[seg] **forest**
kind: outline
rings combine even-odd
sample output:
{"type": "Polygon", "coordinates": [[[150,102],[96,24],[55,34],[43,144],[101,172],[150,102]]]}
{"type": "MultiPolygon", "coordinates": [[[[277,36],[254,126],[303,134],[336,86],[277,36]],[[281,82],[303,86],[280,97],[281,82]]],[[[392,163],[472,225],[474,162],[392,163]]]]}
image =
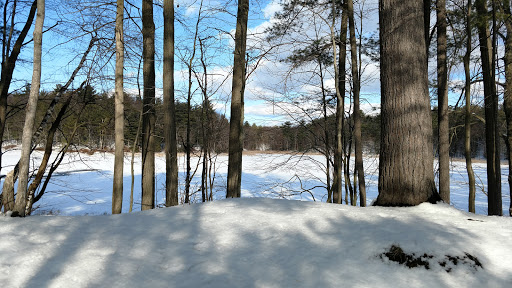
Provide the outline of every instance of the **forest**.
{"type": "Polygon", "coordinates": [[[501,163],[507,160],[512,167],[512,91],[512,35],[510,1],[415,1],[399,5],[394,1],[347,0],[343,1],[224,1],[142,1],[140,5],[129,1],[24,1],[6,0],[2,2],[2,74],[0,90],[0,126],[3,211],[13,211],[13,215],[29,215],[66,153],[106,152],[115,154],[111,213],[122,213],[124,161],[131,154],[132,168],[135,155],[141,159],[141,210],[155,208],[155,155],[160,152],[165,158],[165,207],[190,202],[191,182],[198,168],[190,164],[197,158],[200,164],[202,203],[213,199],[208,194],[216,155],[227,154],[226,198],[239,198],[241,194],[243,152],[306,154],[322,155],[326,202],[367,206],[364,157],[379,157],[379,195],[373,204],[385,206],[407,206],[440,201],[450,204],[450,160],[465,159],[468,179],[468,211],[475,212],[475,179],[471,159],[486,161],[488,215],[503,215],[503,200],[501,163]],[[3,167],[1,154],[21,148],[21,157],[15,166],[3,167]],[[185,179],[178,178],[178,155],[185,156],[185,179]],[[34,150],[44,154],[39,164],[30,159],[34,150]],[[397,21],[401,14],[414,15],[415,21],[397,21]],[[255,112],[266,120],[252,117],[255,112]]]}
{"type": "Polygon", "coordinates": [[[509,287],[512,282],[512,167],[512,0],[239,0],[0,0],[0,41],[2,48],[0,88],[0,278],[3,287],[381,287],[509,287]]]}

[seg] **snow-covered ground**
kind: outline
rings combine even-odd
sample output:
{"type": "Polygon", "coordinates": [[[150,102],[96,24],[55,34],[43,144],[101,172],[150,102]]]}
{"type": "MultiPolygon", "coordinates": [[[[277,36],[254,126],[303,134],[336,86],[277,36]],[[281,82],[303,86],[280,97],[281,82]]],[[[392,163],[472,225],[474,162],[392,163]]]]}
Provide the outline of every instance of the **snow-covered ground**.
{"type": "MultiPolygon", "coordinates": [[[[34,214],[87,215],[111,214],[113,161],[114,155],[109,153],[97,153],[90,155],[83,153],[69,153],[53,177],[45,195],[34,207],[39,207],[34,214]]],[[[319,155],[257,154],[248,154],[243,157],[242,197],[265,197],[309,201],[326,201],[325,176],[325,159],[319,155]]],[[[465,162],[453,160],[451,164],[451,205],[464,211],[468,210],[468,189],[465,162]]],[[[482,160],[473,165],[477,181],[476,214],[487,214],[487,196],[483,193],[487,188],[486,166],[482,160]]],[[[378,157],[365,157],[365,167],[368,205],[377,197],[378,167],[378,157]]],[[[225,198],[227,167],[227,155],[220,155],[216,160],[216,172],[213,192],[215,200],[225,198]]],[[[156,204],[165,204],[165,158],[159,154],[156,158],[156,204]]],[[[123,212],[128,212],[129,206],[131,179],[130,166],[131,154],[126,154],[124,172],[124,191],[123,212]]],[[[135,156],[134,201],[134,211],[140,210],[141,189],[140,178],[140,154],[135,156]]],[[[507,180],[508,166],[502,165],[502,176],[503,214],[508,215],[510,196],[507,180]]],[[[201,178],[199,167],[193,178],[191,189],[193,201],[200,201],[201,196],[199,191],[201,178]]],[[[5,153],[2,160],[5,165],[14,165],[19,159],[19,150],[12,150],[5,153]]],[[[181,192],[184,190],[185,174],[185,158],[179,157],[181,192]]],[[[42,153],[36,151],[33,163],[38,164],[42,153]]],[[[1,170],[5,175],[13,166],[9,166],[1,170]]],[[[196,170],[197,158],[194,158],[192,171],[196,170]]],[[[181,201],[185,197],[181,194],[181,201]]]]}
{"type": "MultiPolygon", "coordinates": [[[[90,216],[34,216],[23,218],[0,217],[0,281],[2,287],[391,287],[510,287],[512,280],[512,218],[475,215],[459,210],[467,208],[467,189],[464,163],[453,161],[452,166],[452,206],[424,204],[412,208],[357,207],[319,203],[326,198],[323,186],[322,157],[313,155],[300,158],[284,155],[244,155],[242,198],[115,215],[100,215],[110,213],[113,154],[91,154],[70,154],[52,181],[47,193],[37,205],[39,214],[84,215],[90,216]],[[408,268],[383,256],[393,246],[400,247],[404,252],[429,267],[408,268]],[[289,201],[274,198],[282,198],[306,201],[289,201]],[[310,192],[297,192],[306,187],[310,192]]],[[[369,204],[377,195],[377,160],[367,157],[366,164],[369,204]]],[[[220,199],[224,196],[227,157],[219,156],[217,166],[215,198],[220,199]]],[[[157,202],[163,203],[164,158],[157,157],[157,202]]],[[[135,211],[140,209],[140,164],[138,158],[135,167],[135,211]]],[[[125,168],[125,190],[123,211],[127,211],[131,178],[128,157],[125,168]]],[[[477,213],[486,214],[487,201],[481,189],[477,189],[477,213]]],[[[486,187],[485,163],[474,165],[481,187],[486,187]]],[[[20,154],[17,150],[4,154],[3,163],[15,164],[20,154]]],[[[509,205],[508,186],[503,180],[504,214],[509,205]]],[[[200,177],[196,174],[193,182],[197,183],[200,177]]],[[[184,180],[183,168],[179,175],[184,180]]],[[[504,165],[503,174],[509,173],[504,165]]],[[[197,192],[192,198],[200,199],[197,192]]]]}
{"type": "Polygon", "coordinates": [[[411,208],[355,207],[314,202],[281,200],[266,198],[244,198],[180,206],[128,214],[73,217],[32,216],[27,218],[0,217],[0,282],[3,287],[394,287],[509,287],[512,282],[512,219],[508,217],[492,217],[469,214],[444,204],[425,204],[411,208]],[[401,247],[406,254],[425,255],[421,260],[429,263],[429,270],[422,267],[408,268],[381,256],[393,245],[401,247]]]}

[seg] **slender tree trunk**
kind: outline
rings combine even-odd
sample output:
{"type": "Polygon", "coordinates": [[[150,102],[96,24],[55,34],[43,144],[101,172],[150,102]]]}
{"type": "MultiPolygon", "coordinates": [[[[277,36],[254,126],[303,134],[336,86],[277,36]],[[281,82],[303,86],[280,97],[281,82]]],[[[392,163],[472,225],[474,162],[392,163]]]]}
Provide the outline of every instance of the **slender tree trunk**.
{"type": "Polygon", "coordinates": [[[153,209],[155,206],[155,137],[154,133],[155,129],[155,68],[154,61],[155,47],[154,42],[155,28],[153,20],[153,1],[149,0],[143,0],[142,4],[143,40],[143,57],[144,61],[143,68],[144,92],[143,97],[143,114],[142,137],[142,199],[141,210],[153,209]]]}
{"type": "Polygon", "coordinates": [[[432,0],[423,0],[423,14],[424,12],[423,21],[424,36],[425,42],[425,46],[427,65],[428,65],[429,52],[430,42],[430,18],[431,6],[432,0]]]}
{"type": "MultiPolygon", "coordinates": [[[[49,124],[54,112],[56,106],[60,101],[63,95],[67,90],[86,61],[88,55],[92,49],[97,39],[92,38],[87,49],[82,56],[81,60],[66,83],[60,88],[48,107],[44,116],[35,132],[32,136],[32,141],[31,153],[35,148],[34,143],[37,143],[46,126],[49,124]]],[[[3,198],[3,203],[5,207],[4,211],[12,211],[14,208],[14,183],[18,177],[19,167],[20,162],[18,162],[12,172],[7,174],[2,190],[3,198]]],[[[84,81],[81,86],[85,85],[84,81]]]]}
{"type": "Polygon", "coordinates": [[[189,60],[188,65],[188,80],[187,103],[187,111],[186,134],[186,141],[185,145],[186,159],[186,168],[185,191],[185,203],[190,203],[190,186],[192,178],[191,169],[191,155],[192,145],[190,137],[191,137],[191,107],[193,83],[192,80],[193,68],[196,52],[197,41],[199,32],[199,27],[201,19],[202,7],[203,1],[201,1],[195,28],[192,51],[192,54],[189,60]]]}
{"type": "Polygon", "coordinates": [[[164,128],[165,145],[166,165],[166,207],[178,205],[178,177],[177,154],[176,123],[175,101],[174,92],[174,0],[164,1],[164,45],[163,82],[164,88],[163,92],[164,112],[164,128]]]}
{"type": "Polygon", "coordinates": [[[244,137],[243,132],[244,110],[244,97],[246,70],[246,62],[245,58],[246,50],[247,28],[249,5],[249,0],[238,0],[237,25],[235,35],[235,44],[232,87],[231,112],[230,117],[229,151],[228,168],[227,191],[226,197],[230,198],[241,197],[242,156],[244,137]]]}
{"type": "Polygon", "coordinates": [[[123,86],[124,52],[123,22],[124,16],[124,0],[117,0],[116,29],[115,28],[116,48],[115,86],[115,150],[114,171],[114,175],[112,199],[112,214],[119,214],[122,212],[123,190],[123,177],[124,155],[124,97],[123,86]]]}
{"type": "MultiPolygon", "coordinates": [[[[33,1],[33,2],[26,21],[9,55],[9,52],[7,46],[11,41],[3,41],[2,46],[2,58],[0,82],[0,170],[2,167],[2,148],[7,112],[7,98],[9,94],[9,90],[13,74],[17,60],[26,37],[32,25],[35,16],[37,5],[37,1],[33,1]]],[[[4,17],[8,16],[5,13],[4,17]]]]}
{"type": "MultiPolygon", "coordinates": [[[[138,145],[138,141],[140,136],[142,126],[143,118],[143,109],[140,109],[139,117],[136,134],[135,137],[133,144],[131,155],[131,176],[130,199],[130,203],[129,212],[131,213],[133,209],[134,188],[135,176],[134,169],[134,165],[135,151],[138,145]]],[[[136,99],[141,102],[142,102],[140,82],[140,75],[141,65],[142,59],[141,59],[138,66],[137,81],[138,98],[136,99]]]]}
{"type": "MultiPolygon", "coordinates": [[[[186,133],[186,142],[185,146],[186,158],[186,168],[185,191],[185,203],[190,203],[190,194],[191,172],[191,152],[192,146],[190,138],[191,130],[191,113],[192,81],[191,79],[192,75],[193,55],[190,60],[189,67],[189,81],[187,101],[187,110],[186,133]]],[[[195,54],[195,44],[194,46],[194,50],[193,54],[195,54]]]]}
{"type": "Polygon", "coordinates": [[[437,29],[437,57],[438,101],[438,123],[439,167],[439,193],[442,200],[446,203],[450,203],[450,188],[449,145],[450,147],[449,138],[448,97],[447,51],[447,45],[446,30],[447,26],[446,17],[446,4],[445,0],[437,0],[436,3],[437,29]]]}
{"type": "Polygon", "coordinates": [[[476,10],[481,20],[477,22],[478,29],[484,86],[485,125],[486,143],[487,172],[488,184],[488,215],[502,215],[501,182],[501,173],[499,151],[499,141],[497,125],[498,99],[496,92],[495,81],[493,70],[493,51],[488,22],[488,13],[486,0],[475,0],[475,6],[476,10]]]}
{"type": "Polygon", "coordinates": [[[343,136],[344,114],[344,98],[346,87],[346,73],[345,69],[346,65],[346,56],[347,52],[346,49],[347,33],[348,17],[344,2],[342,5],[342,14],[340,30],[340,41],[339,46],[340,50],[339,54],[338,73],[338,87],[336,111],[336,139],[334,161],[333,198],[333,202],[340,204],[342,203],[342,193],[343,183],[342,179],[343,163],[343,136]]]}
{"type": "MultiPolygon", "coordinates": [[[[507,132],[505,140],[507,151],[509,171],[508,178],[510,197],[512,200],[512,13],[509,1],[503,1],[503,8],[505,15],[506,36],[505,43],[505,54],[504,58],[505,62],[505,75],[504,106],[506,117],[506,122],[507,132]]],[[[512,217],[512,201],[510,201],[509,214],[512,217]]]]}
{"type": "MultiPolygon", "coordinates": [[[[353,187],[350,178],[350,156],[352,152],[352,137],[349,136],[346,140],[344,145],[345,145],[344,165],[344,169],[345,191],[345,204],[348,205],[349,203],[349,196],[350,198],[350,202],[352,206],[353,200],[353,187]]],[[[349,131],[353,130],[350,127],[349,131]]]]}
{"type": "Polygon", "coordinates": [[[203,97],[202,112],[202,116],[201,123],[203,143],[202,151],[204,156],[203,157],[201,180],[201,188],[202,202],[208,201],[208,169],[210,146],[210,134],[211,130],[209,129],[210,125],[209,123],[210,117],[210,104],[208,96],[208,77],[207,65],[205,61],[205,56],[204,45],[200,37],[199,39],[201,55],[201,63],[203,70],[203,84],[199,83],[201,88],[203,97]]]}
{"type": "Polygon", "coordinates": [[[330,132],[328,126],[327,101],[326,90],[324,86],[323,66],[320,58],[318,61],[319,67],[320,73],[319,71],[322,94],[323,125],[324,139],[324,151],[326,170],[326,185],[328,197],[327,198],[327,203],[332,203],[332,198],[331,177],[330,152],[331,148],[330,145],[329,136],[330,132]]]}
{"type": "Polygon", "coordinates": [[[64,116],[69,106],[73,96],[69,96],[69,97],[63,105],[60,110],[55,120],[52,124],[47,134],[44,154],[40,165],[37,173],[33,181],[29,186],[28,191],[28,199],[32,201],[28,201],[26,210],[28,215],[31,213],[33,204],[42,196],[41,192],[34,200],[34,195],[36,190],[40,185],[47,167],[50,157],[53,151],[54,136],[61,123],[64,116]]]}
{"type": "Polygon", "coordinates": [[[471,148],[471,86],[470,63],[470,59],[472,47],[471,13],[471,0],[468,0],[466,15],[466,53],[464,57],[465,83],[465,99],[466,103],[465,110],[465,151],[466,165],[469,183],[469,190],[468,211],[474,213],[475,213],[475,201],[476,193],[474,172],[472,167],[471,148]]]}
{"type": "Polygon", "coordinates": [[[379,194],[375,205],[392,206],[406,206],[417,205],[425,201],[436,202],[439,198],[434,181],[432,143],[432,128],[428,87],[424,24],[423,1],[419,0],[408,1],[396,0],[380,0],[379,4],[381,67],[380,71],[381,79],[381,88],[382,130],[379,166],[379,194]]]}
{"type": "Polygon", "coordinates": [[[36,113],[39,94],[41,75],[42,36],[45,13],[45,0],[37,0],[37,15],[33,35],[34,49],[32,81],[29,98],[26,108],[26,113],[22,139],[22,149],[20,163],[20,170],[18,187],[14,211],[20,216],[26,216],[27,201],[31,201],[28,197],[27,190],[29,173],[30,155],[32,143],[32,137],[36,113]]]}
{"type": "Polygon", "coordinates": [[[355,32],[355,24],[354,17],[353,0],[348,0],[349,27],[350,31],[351,61],[352,62],[351,67],[353,83],[354,111],[354,130],[355,152],[355,168],[354,172],[357,176],[360,199],[360,207],[366,207],[366,188],[365,183],[363,163],[361,131],[362,129],[360,105],[360,82],[357,55],[357,46],[355,32]]]}

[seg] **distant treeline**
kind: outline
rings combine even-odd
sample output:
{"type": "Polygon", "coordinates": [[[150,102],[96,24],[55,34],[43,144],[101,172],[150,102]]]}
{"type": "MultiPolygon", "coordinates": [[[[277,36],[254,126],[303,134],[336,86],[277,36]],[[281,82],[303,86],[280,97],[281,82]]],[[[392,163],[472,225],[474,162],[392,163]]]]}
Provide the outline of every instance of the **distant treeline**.
{"type": "MultiPolygon", "coordinates": [[[[98,93],[90,86],[78,91],[68,92],[67,98],[73,96],[72,104],[56,137],[56,144],[72,141],[73,145],[101,150],[112,150],[114,143],[114,98],[107,93],[98,93]],[[72,139],[69,138],[76,126],[76,131],[72,139]]],[[[322,152],[325,136],[324,125],[328,125],[330,147],[335,147],[335,118],[332,114],[327,120],[327,124],[321,119],[311,121],[287,122],[279,126],[261,126],[245,122],[244,129],[245,137],[244,150],[275,151],[322,152]]],[[[203,137],[207,137],[210,144],[215,152],[220,153],[228,152],[229,119],[213,110],[211,105],[205,109],[202,105],[192,105],[190,109],[191,143],[198,151],[204,142],[203,137]],[[203,133],[203,129],[207,129],[207,133],[203,133]]],[[[7,143],[20,143],[25,115],[24,110],[28,96],[28,88],[25,92],[13,93],[8,99],[9,110],[4,139],[7,143]]],[[[456,157],[464,157],[464,109],[450,107],[450,118],[450,155],[456,157]]],[[[141,100],[132,95],[125,94],[125,139],[127,148],[133,145],[137,132],[142,104],[141,100]]],[[[378,154],[380,143],[380,115],[362,115],[362,135],[364,152],[378,154]]],[[[474,105],[472,108],[473,116],[471,145],[473,157],[485,157],[485,129],[483,120],[484,116],[484,108],[474,105]]],[[[187,103],[176,102],[177,136],[179,148],[183,151],[186,144],[187,103]]],[[[155,108],[157,117],[155,134],[157,138],[156,151],[163,150],[163,107],[161,99],[157,99],[155,108]]],[[[54,97],[56,92],[41,92],[38,108],[38,119],[42,118],[50,102],[54,97]]],[[[349,147],[352,140],[353,121],[349,116],[345,122],[345,146],[349,147]]],[[[437,108],[433,107],[432,114],[434,134],[434,154],[437,149],[437,108]]],[[[500,123],[504,123],[504,113],[501,108],[499,112],[500,123]]],[[[501,136],[506,134],[503,124],[501,136]]]]}

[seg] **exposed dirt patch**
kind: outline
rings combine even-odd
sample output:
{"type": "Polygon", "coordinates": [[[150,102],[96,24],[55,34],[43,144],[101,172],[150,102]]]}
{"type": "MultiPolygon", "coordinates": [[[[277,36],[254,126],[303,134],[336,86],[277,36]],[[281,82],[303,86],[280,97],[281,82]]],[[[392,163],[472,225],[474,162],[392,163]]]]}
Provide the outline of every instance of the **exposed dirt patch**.
{"type": "Polygon", "coordinates": [[[440,265],[446,272],[450,273],[455,266],[462,265],[471,268],[474,272],[478,271],[478,268],[484,269],[478,258],[466,252],[460,256],[445,255],[441,260],[432,255],[425,253],[421,255],[417,256],[416,253],[405,253],[401,247],[397,245],[393,245],[385,252],[380,254],[379,256],[382,260],[385,257],[392,261],[396,262],[409,268],[423,267],[428,270],[431,268],[431,265],[440,265]]]}

